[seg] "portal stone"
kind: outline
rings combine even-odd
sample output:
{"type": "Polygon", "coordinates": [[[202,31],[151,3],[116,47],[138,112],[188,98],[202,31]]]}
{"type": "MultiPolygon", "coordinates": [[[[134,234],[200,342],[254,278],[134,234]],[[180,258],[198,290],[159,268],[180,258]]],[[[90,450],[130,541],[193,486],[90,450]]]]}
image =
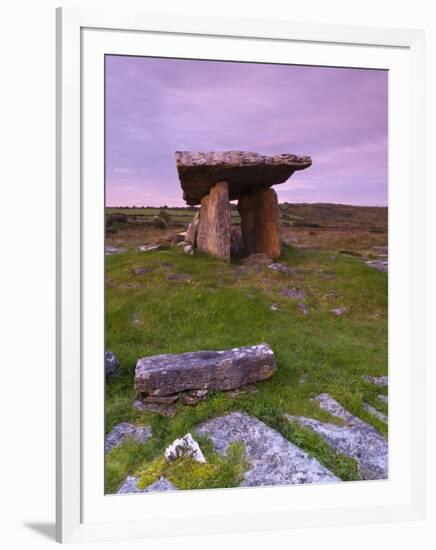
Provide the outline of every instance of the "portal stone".
{"type": "Polygon", "coordinates": [[[247,255],[262,253],[273,259],[281,256],[281,243],[278,200],[276,192],[270,188],[264,187],[241,195],[238,202],[238,208],[241,218],[241,228],[245,251],[247,255]]]}
{"type": "Polygon", "coordinates": [[[210,193],[202,198],[197,233],[197,248],[206,253],[217,257],[226,261],[230,261],[230,242],[231,220],[231,211],[228,192],[228,182],[223,181],[217,183],[210,189],[210,193]]]}

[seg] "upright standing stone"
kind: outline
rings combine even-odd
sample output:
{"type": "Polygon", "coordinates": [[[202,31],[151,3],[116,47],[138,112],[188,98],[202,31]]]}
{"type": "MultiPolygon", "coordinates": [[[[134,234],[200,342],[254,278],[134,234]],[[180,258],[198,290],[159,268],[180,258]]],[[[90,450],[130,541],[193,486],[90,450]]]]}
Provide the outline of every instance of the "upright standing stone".
{"type": "Polygon", "coordinates": [[[229,200],[228,182],[224,181],[215,184],[210,190],[209,195],[204,196],[201,200],[200,218],[197,233],[197,248],[208,254],[215,256],[226,261],[230,261],[230,246],[231,212],[229,200]]]}
{"type": "Polygon", "coordinates": [[[263,253],[272,258],[278,258],[281,254],[281,243],[278,201],[276,192],[272,188],[264,187],[241,195],[238,202],[238,208],[241,218],[241,230],[246,254],[263,253]]]}

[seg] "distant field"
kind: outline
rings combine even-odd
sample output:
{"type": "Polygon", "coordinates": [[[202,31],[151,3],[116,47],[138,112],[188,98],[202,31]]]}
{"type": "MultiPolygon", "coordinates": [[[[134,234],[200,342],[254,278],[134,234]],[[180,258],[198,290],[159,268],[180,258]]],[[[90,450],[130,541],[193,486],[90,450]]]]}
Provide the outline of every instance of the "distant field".
{"type": "MultiPolygon", "coordinates": [[[[301,227],[310,227],[328,229],[357,229],[379,232],[387,232],[388,216],[388,207],[373,207],[332,204],[302,204],[282,203],[279,205],[281,222],[286,225],[301,227]]],[[[170,223],[189,223],[198,209],[194,207],[179,208],[171,207],[166,208],[150,207],[127,208],[121,207],[106,207],[106,214],[123,214],[129,217],[131,222],[152,221],[154,217],[163,211],[170,216],[170,223]]],[[[240,217],[235,205],[232,205],[232,223],[236,225],[240,223],[240,217]]]]}

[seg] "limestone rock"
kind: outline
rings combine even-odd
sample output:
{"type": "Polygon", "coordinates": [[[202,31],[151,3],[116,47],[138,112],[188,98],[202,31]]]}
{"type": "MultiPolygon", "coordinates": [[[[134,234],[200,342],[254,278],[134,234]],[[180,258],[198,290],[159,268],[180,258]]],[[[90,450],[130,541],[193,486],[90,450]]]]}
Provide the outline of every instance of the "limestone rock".
{"type": "Polygon", "coordinates": [[[382,376],[378,377],[366,375],[365,374],[362,378],[367,382],[374,384],[374,385],[387,387],[388,385],[388,376],[382,376]]]}
{"type": "Polygon", "coordinates": [[[164,477],[159,478],[159,479],[143,489],[139,489],[137,485],[139,480],[139,479],[133,476],[127,476],[119,488],[117,492],[118,494],[122,494],[152,492],[169,492],[178,490],[176,486],[164,477]]]}
{"type": "Polygon", "coordinates": [[[322,394],[317,397],[320,407],[343,420],[345,425],[341,426],[305,417],[284,415],[290,421],[295,421],[304,426],[311,429],[323,437],[331,447],[355,459],[359,465],[362,479],[388,479],[388,444],[384,437],[374,427],[349,413],[335,400],[329,394],[322,394]]]}
{"type": "Polygon", "coordinates": [[[126,252],[126,249],[124,248],[119,248],[108,245],[106,245],[105,248],[105,255],[112,255],[114,254],[126,252]]]}
{"type": "Polygon", "coordinates": [[[368,266],[383,272],[388,272],[388,261],[386,260],[379,259],[377,260],[369,260],[365,262],[368,266]]]}
{"type": "Polygon", "coordinates": [[[184,240],[188,242],[193,246],[196,246],[196,243],[199,221],[200,223],[199,210],[195,215],[192,221],[189,225],[186,232],[185,238],[184,240]]]}
{"type": "Polygon", "coordinates": [[[218,454],[225,455],[230,444],[238,441],[245,445],[246,455],[251,467],[245,474],[242,486],[258,486],[337,482],[341,481],[316,460],[287,440],[280,434],[259,420],[243,412],[234,412],[227,415],[207,421],[196,430],[200,434],[210,437],[218,454]]]}
{"type": "Polygon", "coordinates": [[[108,379],[112,377],[116,374],[117,371],[119,366],[119,362],[115,354],[109,351],[106,351],[105,356],[105,369],[106,379],[108,379]]]}
{"type": "Polygon", "coordinates": [[[157,244],[153,244],[143,245],[139,246],[138,249],[143,252],[155,251],[156,250],[160,249],[160,244],[155,243],[157,244]]]}
{"type": "Polygon", "coordinates": [[[273,189],[265,187],[261,187],[249,193],[243,193],[240,197],[238,203],[238,208],[241,218],[241,228],[243,241],[246,254],[263,253],[273,259],[278,258],[281,254],[281,240],[278,202],[277,195],[273,189]]]}
{"type": "Polygon", "coordinates": [[[211,188],[218,181],[229,181],[229,200],[238,199],[239,194],[254,190],[258,187],[267,187],[285,182],[295,171],[307,168],[312,164],[310,157],[287,154],[271,156],[261,155],[257,153],[240,151],[210,152],[178,152],[176,154],[176,164],[183,193],[184,200],[190,205],[199,204],[204,196],[208,195],[211,188]]]}
{"type": "Polygon", "coordinates": [[[230,261],[230,242],[231,212],[228,191],[228,182],[221,181],[216,183],[210,190],[209,194],[204,196],[201,200],[201,207],[197,232],[197,248],[206,253],[217,257],[226,261],[230,261]]]}
{"type": "Polygon", "coordinates": [[[198,462],[205,464],[206,460],[200,448],[199,444],[195,441],[190,433],[188,433],[182,438],[176,439],[172,444],[168,446],[164,452],[165,460],[169,463],[179,458],[189,457],[198,462]]]}
{"type": "Polygon", "coordinates": [[[348,309],[345,307],[340,307],[329,310],[331,313],[336,316],[340,316],[346,313],[347,313],[348,309]]]}
{"type": "Polygon", "coordinates": [[[113,427],[113,429],[106,435],[105,442],[105,452],[107,453],[114,448],[130,438],[142,443],[146,443],[150,438],[152,434],[151,429],[147,426],[137,426],[131,423],[123,422],[113,427]]]}
{"type": "Polygon", "coordinates": [[[201,351],[176,354],[166,354],[141,358],[137,363],[135,371],[135,390],[147,395],[165,396],[189,390],[205,389],[212,390],[230,390],[271,377],[276,370],[275,355],[267,343],[253,346],[247,346],[221,351],[201,351]]]}

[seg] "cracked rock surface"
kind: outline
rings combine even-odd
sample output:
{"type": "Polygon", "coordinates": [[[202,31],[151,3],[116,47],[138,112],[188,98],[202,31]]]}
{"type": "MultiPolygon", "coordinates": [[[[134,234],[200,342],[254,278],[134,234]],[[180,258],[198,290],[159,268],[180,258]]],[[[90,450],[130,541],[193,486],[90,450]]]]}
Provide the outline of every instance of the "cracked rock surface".
{"type": "Polygon", "coordinates": [[[148,426],[138,426],[125,422],[117,425],[106,435],[105,442],[105,453],[107,453],[115,447],[121,444],[127,439],[131,438],[141,443],[146,443],[153,433],[148,426]]]}
{"type": "Polygon", "coordinates": [[[388,479],[388,445],[386,439],[371,425],[354,416],[343,408],[339,403],[328,394],[324,393],[316,398],[321,408],[344,421],[344,425],[342,426],[304,417],[284,415],[290,421],[296,421],[301,425],[311,429],[323,437],[330,446],[336,450],[343,453],[357,461],[362,479],[388,479]]]}
{"type": "Polygon", "coordinates": [[[256,418],[241,412],[235,412],[210,420],[201,425],[195,432],[210,437],[217,452],[224,456],[230,443],[239,442],[244,443],[250,467],[244,476],[244,480],[241,486],[263,486],[311,483],[327,483],[340,481],[337,477],[315,459],[286,439],[279,433],[256,418]]]}
{"type": "Polygon", "coordinates": [[[177,487],[171,482],[165,478],[162,477],[143,489],[139,489],[137,485],[139,479],[133,476],[128,476],[121,485],[118,490],[118,494],[138,493],[151,492],[163,492],[178,491],[177,487]]]}

